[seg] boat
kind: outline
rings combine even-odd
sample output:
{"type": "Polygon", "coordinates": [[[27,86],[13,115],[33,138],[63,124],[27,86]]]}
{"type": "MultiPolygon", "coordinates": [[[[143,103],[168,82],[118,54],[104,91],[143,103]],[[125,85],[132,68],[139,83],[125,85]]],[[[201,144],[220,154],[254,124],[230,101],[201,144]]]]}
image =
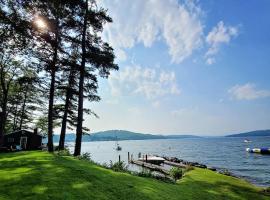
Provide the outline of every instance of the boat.
{"type": "Polygon", "coordinates": [[[122,148],[119,144],[117,138],[116,136],[116,149],[115,147],[116,151],[121,151],[122,149],[122,148]]]}
{"type": "Polygon", "coordinates": [[[117,151],[121,151],[122,149],[122,147],[118,144],[117,143],[116,149],[117,151]]]}
{"type": "Polygon", "coordinates": [[[140,161],[149,163],[154,164],[161,165],[159,164],[164,163],[165,159],[161,157],[155,156],[145,155],[147,156],[144,156],[138,159],[140,161]]]}
{"type": "Polygon", "coordinates": [[[251,143],[253,141],[246,139],[243,141],[246,143],[251,143]]]}
{"type": "Polygon", "coordinates": [[[254,153],[265,154],[270,154],[270,148],[246,148],[246,151],[250,153],[254,153]]]}

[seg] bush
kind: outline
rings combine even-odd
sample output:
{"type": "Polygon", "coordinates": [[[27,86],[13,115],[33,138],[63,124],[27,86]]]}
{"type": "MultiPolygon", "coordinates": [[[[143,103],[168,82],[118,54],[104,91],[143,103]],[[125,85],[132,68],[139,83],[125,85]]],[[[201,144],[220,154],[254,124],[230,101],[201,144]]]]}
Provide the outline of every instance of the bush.
{"type": "Polygon", "coordinates": [[[160,181],[162,181],[168,183],[175,183],[175,181],[169,177],[167,176],[155,175],[152,177],[160,181]]]}
{"type": "Polygon", "coordinates": [[[228,171],[230,170],[224,169],[221,173],[225,175],[229,176],[233,175],[228,171]]]}
{"type": "Polygon", "coordinates": [[[109,168],[113,170],[113,171],[120,172],[126,172],[128,171],[128,167],[126,165],[124,161],[122,161],[114,163],[111,161],[110,160],[109,168]]]}
{"type": "Polygon", "coordinates": [[[182,178],[183,174],[183,170],[182,169],[177,167],[173,167],[170,171],[170,174],[171,176],[175,181],[181,178],[182,178]]]}
{"type": "Polygon", "coordinates": [[[266,195],[270,195],[270,187],[268,187],[263,190],[263,191],[266,195]]]}
{"type": "Polygon", "coordinates": [[[86,152],[81,155],[76,157],[80,160],[82,160],[91,161],[92,163],[91,154],[88,152],[86,152]]]}
{"type": "Polygon", "coordinates": [[[69,150],[70,149],[63,149],[65,150],[61,150],[57,151],[57,155],[60,156],[70,156],[71,154],[69,150]]]}
{"type": "Polygon", "coordinates": [[[150,170],[143,168],[141,171],[136,173],[137,176],[144,177],[152,177],[153,179],[154,176],[150,170]]]}
{"type": "Polygon", "coordinates": [[[187,165],[185,168],[185,172],[187,172],[195,169],[194,168],[192,165],[187,165]]]}
{"type": "Polygon", "coordinates": [[[161,181],[168,183],[175,183],[174,180],[169,177],[165,175],[152,173],[152,171],[148,169],[144,168],[141,168],[143,169],[139,172],[132,172],[131,174],[136,176],[148,178],[151,178],[161,181]]]}

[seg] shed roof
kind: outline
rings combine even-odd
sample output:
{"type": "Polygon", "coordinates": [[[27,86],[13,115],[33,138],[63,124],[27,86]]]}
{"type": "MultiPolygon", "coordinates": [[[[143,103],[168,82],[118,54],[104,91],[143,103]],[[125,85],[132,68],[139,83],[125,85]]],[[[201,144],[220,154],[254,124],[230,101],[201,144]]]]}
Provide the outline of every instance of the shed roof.
{"type": "MultiPolygon", "coordinates": [[[[24,133],[24,132],[28,134],[34,134],[34,132],[29,130],[23,129],[21,130],[17,130],[13,132],[6,134],[7,135],[15,134],[20,132],[24,133]]],[[[45,137],[44,136],[40,134],[35,134],[41,137],[45,137]]]]}

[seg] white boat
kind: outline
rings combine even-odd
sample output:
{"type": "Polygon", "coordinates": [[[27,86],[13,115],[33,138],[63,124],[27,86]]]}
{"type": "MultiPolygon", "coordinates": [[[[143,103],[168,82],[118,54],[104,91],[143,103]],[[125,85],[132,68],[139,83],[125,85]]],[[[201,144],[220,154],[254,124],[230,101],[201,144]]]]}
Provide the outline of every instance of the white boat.
{"type": "Polygon", "coordinates": [[[148,155],[144,156],[138,159],[140,161],[146,162],[154,164],[159,164],[164,163],[165,159],[161,157],[155,156],[151,156],[148,155]]]}
{"type": "Polygon", "coordinates": [[[246,139],[243,141],[246,143],[251,143],[253,141],[246,139]]]}
{"type": "Polygon", "coordinates": [[[121,151],[122,149],[122,148],[119,144],[117,138],[116,136],[116,149],[115,147],[116,151],[121,151]]]}
{"type": "Polygon", "coordinates": [[[121,151],[122,149],[122,148],[117,142],[116,149],[117,151],[121,151]]]}

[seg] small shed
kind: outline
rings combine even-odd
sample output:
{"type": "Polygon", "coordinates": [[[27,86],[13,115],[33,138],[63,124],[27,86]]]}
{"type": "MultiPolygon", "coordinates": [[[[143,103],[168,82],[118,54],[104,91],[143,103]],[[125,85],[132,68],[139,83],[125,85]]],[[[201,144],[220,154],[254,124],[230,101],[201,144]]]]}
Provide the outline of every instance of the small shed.
{"type": "Polygon", "coordinates": [[[36,129],[32,132],[28,130],[20,130],[4,135],[4,146],[8,148],[12,147],[13,148],[19,147],[24,150],[34,150],[41,149],[43,136],[38,134],[37,131],[37,129],[36,129]]]}

